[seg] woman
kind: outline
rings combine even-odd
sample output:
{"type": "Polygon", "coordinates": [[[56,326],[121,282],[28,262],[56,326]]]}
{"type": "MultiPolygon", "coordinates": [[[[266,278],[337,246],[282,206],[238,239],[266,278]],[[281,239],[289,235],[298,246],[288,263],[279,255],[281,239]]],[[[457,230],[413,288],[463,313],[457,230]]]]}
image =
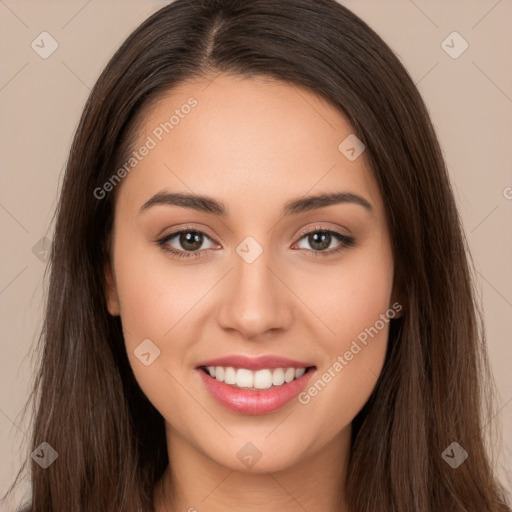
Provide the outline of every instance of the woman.
{"type": "Polygon", "coordinates": [[[333,0],[251,0],[177,0],[152,15],[123,43],[98,80],[85,107],[71,150],[57,214],[46,319],[41,339],[44,351],[34,393],[39,397],[32,446],[32,501],[27,511],[307,510],[312,511],[509,511],[483,445],[482,378],[488,375],[462,232],[442,155],[424,104],[408,74],[389,48],[364,22],[333,0]]]}

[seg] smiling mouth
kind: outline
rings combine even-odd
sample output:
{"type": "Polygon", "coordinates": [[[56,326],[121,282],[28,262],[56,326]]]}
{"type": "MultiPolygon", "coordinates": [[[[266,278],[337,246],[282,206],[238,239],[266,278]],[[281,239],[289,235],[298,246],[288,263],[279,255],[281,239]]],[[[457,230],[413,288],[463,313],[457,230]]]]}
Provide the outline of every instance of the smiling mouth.
{"type": "Polygon", "coordinates": [[[243,368],[239,368],[218,366],[203,366],[199,368],[210,377],[216,380],[240,389],[258,391],[273,388],[277,388],[298,379],[310,371],[316,368],[315,366],[303,367],[296,368],[292,367],[282,368],[272,368],[256,370],[255,371],[243,368]]]}

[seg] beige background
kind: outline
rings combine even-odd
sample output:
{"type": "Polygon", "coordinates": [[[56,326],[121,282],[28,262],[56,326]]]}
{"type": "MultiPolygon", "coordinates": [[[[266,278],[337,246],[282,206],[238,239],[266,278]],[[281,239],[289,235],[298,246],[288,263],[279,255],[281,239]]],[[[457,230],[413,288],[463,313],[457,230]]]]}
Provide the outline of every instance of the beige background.
{"type": "MultiPolygon", "coordinates": [[[[2,62],[0,73],[1,144],[2,166],[0,194],[0,225],[1,235],[0,298],[2,334],[0,364],[0,494],[4,492],[12,480],[26,446],[27,420],[20,416],[34,371],[31,345],[41,324],[44,262],[33,253],[33,247],[45,236],[52,237],[52,216],[71,139],[89,91],[113,52],[136,26],[166,2],[152,1],[115,2],[98,0],[57,2],[0,0],[0,31],[2,62]],[[48,59],[42,59],[31,47],[31,43],[44,30],[58,42],[58,48],[48,59]]],[[[435,1],[431,0],[347,0],[342,2],[374,28],[397,53],[417,84],[428,106],[446,158],[475,264],[486,318],[490,358],[499,391],[496,416],[486,428],[503,425],[504,445],[500,453],[499,470],[508,486],[512,488],[512,271],[512,228],[512,70],[509,59],[512,46],[512,0],[435,1]],[[455,30],[469,43],[468,49],[454,60],[440,45],[455,30]]],[[[456,51],[461,41],[447,39],[456,51]]]]}

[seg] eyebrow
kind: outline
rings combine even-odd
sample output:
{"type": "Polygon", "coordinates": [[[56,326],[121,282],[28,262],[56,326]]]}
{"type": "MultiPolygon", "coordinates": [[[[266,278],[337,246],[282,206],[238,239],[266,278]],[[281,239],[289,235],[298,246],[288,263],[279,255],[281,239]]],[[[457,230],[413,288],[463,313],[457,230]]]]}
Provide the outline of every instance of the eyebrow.
{"type": "MultiPolygon", "coordinates": [[[[198,211],[212,214],[223,217],[227,217],[227,209],[224,203],[210,197],[196,194],[174,193],[169,193],[164,191],[156,194],[143,204],[140,209],[140,213],[145,211],[154,206],[161,205],[176,206],[193,209],[198,211]]],[[[318,209],[337,204],[356,204],[366,209],[369,213],[373,213],[372,205],[363,197],[353,193],[347,192],[340,192],[336,193],[328,193],[304,197],[289,201],[284,206],[282,212],[282,216],[288,216],[318,209]]]]}

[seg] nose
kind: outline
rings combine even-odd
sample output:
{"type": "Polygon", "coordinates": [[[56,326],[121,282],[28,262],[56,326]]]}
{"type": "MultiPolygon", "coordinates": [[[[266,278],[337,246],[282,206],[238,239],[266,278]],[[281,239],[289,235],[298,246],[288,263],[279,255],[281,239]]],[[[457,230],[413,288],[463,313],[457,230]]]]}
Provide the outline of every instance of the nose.
{"type": "Polygon", "coordinates": [[[264,338],[269,333],[288,329],[292,321],[293,315],[293,295],[283,282],[285,279],[274,269],[269,257],[268,251],[264,251],[256,260],[249,263],[235,253],[234,260],[234,268],[229,274],[222,292],[223,296],[218,319],[221,327],[226,330],[237,332],[241,338],[253,341],[264,338]]]}

